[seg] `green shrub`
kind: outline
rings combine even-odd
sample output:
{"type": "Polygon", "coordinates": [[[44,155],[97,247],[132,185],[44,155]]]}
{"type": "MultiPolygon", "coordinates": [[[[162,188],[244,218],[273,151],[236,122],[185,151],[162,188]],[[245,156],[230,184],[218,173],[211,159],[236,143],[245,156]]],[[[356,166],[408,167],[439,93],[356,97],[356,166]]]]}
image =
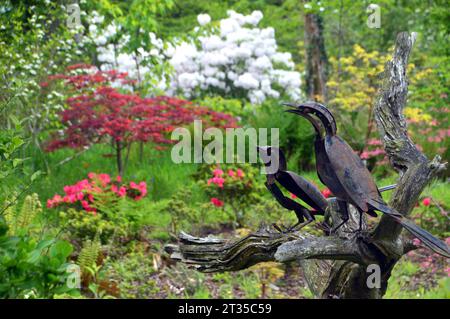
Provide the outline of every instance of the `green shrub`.
{"type": "Polygon", "coordinates": [[[264,191],[263,186],[263,182],[258,178],[260,175],[258,168],[249,164],[235,163],[237,164],[224,164],[202,165],[194,176],[202,187],[214,206],[228,208],[233,212],[233,216],[235,223],[239,226],[243,226],[246,221],[245,215],[251,206],[259,201],[264,191]]]}
{"type": "Polygon", "coordinates": [[[155,281],[151,276],[155,273],[154,264],[154,259],[151,254],[147,253],[145,248],[141,245],[138,245],[134,250],[124,257],[115,261],[111,261],[105,265],[105,275],[109,282],[116,283],[121,298],[150,298],[158,293],[159,289],[155,281]]]}
{"type": "Polygon", "coordinates": [[[39,216],[42,212],[42,207],[41,203],[37,194],[34,194],[26,196],[22,205],[19,209],[18,206],[13,204],[17,202],[17,197],[15,196],[5,202],[5,207],[4,216],[9,228],[8,233],[10,235],[16,235],[22,230],[30,232],[35,228],[33,224],[37,216],[39,216]]]}
{"type": "Polygon", "coordinates": [[[88,213],[84,211],[79,211],[71,208],[66,211],[59,213],[59,224],[61,225],[62,229],[67,237],[80,245],[83,240],[89,239],[93,239],[98,232],[102,243],[106,243],[113,237],[122,237],[128,234],[126,225],[117,223],[106,218],[104,214],[100,213],[95,214],[88,213]]]}
{"type": "Polygon", "coordinates": [[[67,271],[68,259],[72,251],[72,246],[65,241],[59,240],[50,236],[46,236],[41,239],[34,238],[25,231],[19,231],[18,235],[12,236],[8,235],[8,226],[4,218],[0,215],[0,298],[51,298],[56,294],[71,292],[73,289],[69,288],[66,283],[68,275],[67,271]]]}

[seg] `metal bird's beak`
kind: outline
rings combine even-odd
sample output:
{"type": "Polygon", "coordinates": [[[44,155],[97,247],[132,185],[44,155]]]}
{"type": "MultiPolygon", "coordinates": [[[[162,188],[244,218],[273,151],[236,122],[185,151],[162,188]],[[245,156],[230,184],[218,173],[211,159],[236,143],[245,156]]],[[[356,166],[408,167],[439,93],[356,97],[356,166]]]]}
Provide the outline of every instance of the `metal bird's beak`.
{"type": "Polygon", "coordinates": [[[290,109],[284,111],[291,113],[301,115],[308,112],[305,111],[307,110],[303,110],[303,105],[301,104],[297,105],[290,103],[284,103],[281,105],[288,107],[290,107],[290,109]]]}
{"type": "Polygon", "coordinates": [[[260,146],[256,146],[256,147],[258,153],[262,153],[264,150],[264,148],[260,146]]]}
{"type": "Polygon", "coordinates": [[[285,112],[296,114],[301,116],[305,114],[306,113],[308,113],[303,111],[304,110],[294,109],[287,109],[289,110],[285,110],[285,112]]]}

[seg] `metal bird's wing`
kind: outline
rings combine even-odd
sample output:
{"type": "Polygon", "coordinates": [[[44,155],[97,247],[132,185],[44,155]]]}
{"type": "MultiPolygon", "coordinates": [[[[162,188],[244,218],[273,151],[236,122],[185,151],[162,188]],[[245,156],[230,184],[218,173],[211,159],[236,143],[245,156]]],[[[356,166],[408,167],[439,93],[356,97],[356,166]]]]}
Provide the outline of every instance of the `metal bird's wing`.
{"type": "Polygon", "coordinates": [[[318,188],[308,181],[302,177],[290,171],[280,171],[276,176],[276,180],[285,188],[290,192],[318,211],[324,213],[328,205],[327,201],[318,188]]]}
{"type": "Polygon", "coordinates": [[[351,203],[366,213],[368,209],[367,200],[371,199],[383,202],[380,194],[372,176],[361,160],[351,147],[342,139],[338,136],[327,136],[325,139],[325,150],[337,179],[345,192],[346,198],[342,198],[351,203]]]}

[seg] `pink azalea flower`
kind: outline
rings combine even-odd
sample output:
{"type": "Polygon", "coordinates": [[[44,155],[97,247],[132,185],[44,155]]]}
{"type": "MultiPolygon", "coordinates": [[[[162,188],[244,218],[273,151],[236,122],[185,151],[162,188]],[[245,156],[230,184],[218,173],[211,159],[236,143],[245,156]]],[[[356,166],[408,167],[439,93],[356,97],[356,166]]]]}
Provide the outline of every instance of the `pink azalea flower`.
{"type": "Polygon", "coordinates": [[[222,176],[224,174],[223,170],[222,170],[218,168],[216,168],[215,170],[214,168],[213,174],[215,177],[222,176]]]}
{"type": "Polygon", "coordinates": [[[236,174],[233,170],[229,169],[228,171],[228,175],[231,177],[234,177],[236,174]]]}
{"type": "Polygon", "coordinates": [[[53,198],[54,201],[61,202],[62,201],[62,197],[58,194],[56,194],[53,198]]]}
{"type": "Polygon", "coordinates": [[[104,188],[107,184],[109,184],[111,180],[111,179],[109,175],[107,174],[99,174],[98,177],[100,180],[104,188]]]}
{"type": "Polygon", "coordinates": [[[138,186],[138,188],[141,193],[142,194],[138,197],[140,197],[139,199],[145,196],[146,196],[147,192],[147,186],[146,182],[140,182],[138,186]]]}
{"type": "Polygon", "coordinates": [[[139,200],[143,198],[147,193],[147,186],[146,182],[140,182],[139,185],[134,182],[130,182],[130,188],[133,189],[137,190],[141,193],[133,199],[138,200],[139,200]]]}
{"type": "Polygon", "coordinates": [[[75,203],[77,200],[77,198],[75,194],[70,194],[69,196],[68,194],[68,199],[70,203],[75,203]]]}
{"type": "Polygon", "coordinates": [[[224,205],[223,201],[222,201],[217,198],[211,198],[211,203],[217,207],[222,207],[224,205]]]}
{"type": "Polygon", "coordinates": [[[122,186],[117,193],[120,197],[124,197],[126,194],[126,188],[123,186],[122,186]]]}
{"type": "Polygon", "coordinates": [[[64,185],[63,189],[66,194],[68,194],[72,193],[72,186],[67,186],[69,185],[65,186],[64,185]]]}
{"type": "Polygon", "coordinates": [[[88,210],[90,207],[88,202],[84,200],[80,202],[82,203],[81,204],[83,208],[83,209],[88,210]]]}
{"type": "Polygon", "coordinates": [[[369,157],[369,153],[366,151],[364,151],[360,154],[360,158],[363,159],[368,159],[369,157]]]}
{"type": "Polygon", "coordinates": [[[431,204],[431,200],[428,196],[427,198],[424,198],[422,202],[423,205],[425,206],[429,206],[431,204]]]}
{"type": "Polygon", "coordinates": [[[245,176],[244,172],[240,169],[237,169],[236,173],[238,177],[242,178],[243,177],[245,176]]]}
{"type": "Polygon", "coordinates": [[[221,177],[214,177],[208,180],[208,185],[210,185],[212,183],[217,185],[221,188],[223,188],[223,185],[225,181],[225,179],[221,177]]]}

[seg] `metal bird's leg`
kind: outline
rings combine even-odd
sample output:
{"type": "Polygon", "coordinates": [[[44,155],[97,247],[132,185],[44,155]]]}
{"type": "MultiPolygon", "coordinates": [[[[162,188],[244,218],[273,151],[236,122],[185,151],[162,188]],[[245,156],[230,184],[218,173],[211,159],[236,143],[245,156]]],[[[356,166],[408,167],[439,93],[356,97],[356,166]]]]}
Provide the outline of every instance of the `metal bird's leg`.
{"type": "Polygon", "coordinates": [[[281,226],[279,226],[275,223],[272,224],[272,225],[275,229],[281,233],[285,232],[279,227],[281,226]]]}
{"type": "MultiPolygon", "coordinates": [[[[287,197],[283,195],[282,191],[279,188],[274,182],[272,183],[266,182],[265,185],[280,205],[287,209],[295,212],[298,219],[298,223],[294,225],[297,226],[304,222],[304,217],[307,213],[307,215],[311,216],[307,210],[307,209],[302,206],[298,203],[287,197]]],[[[287,230],[283,230],[274,222],[273,227],[277,230],[284,233],[293,227],[288,227],[287,230]]]]}
{"type": "MultiPolygon", "coordinates": [[[[303,209],[301,214],[302,218],[302,222],[299,218],[299,221],[295,224],[292,226],[288,228],[286,232],[291,232],[298,231],[315,220],[314,216],[306,209],[303,209]],[[306,217],[306,222],[303,222],[304,219],[303,216],[306,217]]],[[[298,214],[296,210],[297,217],[298,215],[299,217],[299,212],[298,214]]]]}
{"type": "Polygon", "coordinates": [[[331,233],[332,227],[330,226],[330,222],[331,218],[329,210],[329,206],[328,206],[325,211],[323,220],[321,223],[317,223],[317,227],[321,230],[325,232],[326,235],[330,235],[331,233]]]}
{"type": "Polygon", "coordinates": [[[332,228],[331,233],[332,233],[336,232],[339,228],[349,220],[348,207],[348,205],[346,201],[343,201],[338,199],[337,202],[338,202],[339,210],[339,211],[341,215],[341,219],[342,219],[341,223],[336,226],[332,228]]]}

